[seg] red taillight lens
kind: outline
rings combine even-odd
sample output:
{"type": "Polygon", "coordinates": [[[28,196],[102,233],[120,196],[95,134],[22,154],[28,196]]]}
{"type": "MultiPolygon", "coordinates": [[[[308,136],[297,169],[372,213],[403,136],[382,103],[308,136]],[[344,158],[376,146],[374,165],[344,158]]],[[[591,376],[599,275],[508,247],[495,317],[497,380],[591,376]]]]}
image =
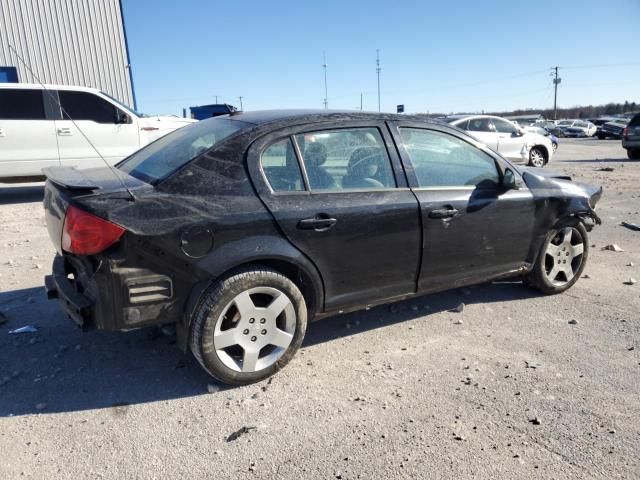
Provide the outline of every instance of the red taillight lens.
{"type": "Polygon", "coordinates": [[[627,138],[628,136],[628,127],[625,127],[623,131],[623,137],[627,138]]]}
{"type": "Polygon", "coordinates": [[[79,255],[90,255],[100,253],[120,239],[125,231],[122,227],[72,206],[67,208],[63,229],[62,240],[62,248],[67,252],[79,255]]]}

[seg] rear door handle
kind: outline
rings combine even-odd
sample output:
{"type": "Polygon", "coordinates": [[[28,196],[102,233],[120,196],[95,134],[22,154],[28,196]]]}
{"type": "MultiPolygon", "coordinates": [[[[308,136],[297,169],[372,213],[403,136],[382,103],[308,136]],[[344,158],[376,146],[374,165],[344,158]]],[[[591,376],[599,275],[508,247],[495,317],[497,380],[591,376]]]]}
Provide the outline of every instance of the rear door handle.
{"type": "Polygon", "coordinates": [[[440,209],[432,210],[428,213],[429,218],[440,219],[453,217],[457,215],[458,215],[459,211],[456,209],[450,208],[452,209],[440,209]]]}
{"type": "Polygon", "coordinates": [[[57,134],[60,136],[68,136],[72,135],[72,133],[71,128],[66,127],[62,127],[57,129],[57,134]]]}
{"type": "Polygon", "coordinates": [[[298,228],[304,230],[308,230],[325,231],[333,227],[337,223],[337,219],[329,216],[328,214],[319,214],[314,217],[300,220],[297,225],[298,228]]]}

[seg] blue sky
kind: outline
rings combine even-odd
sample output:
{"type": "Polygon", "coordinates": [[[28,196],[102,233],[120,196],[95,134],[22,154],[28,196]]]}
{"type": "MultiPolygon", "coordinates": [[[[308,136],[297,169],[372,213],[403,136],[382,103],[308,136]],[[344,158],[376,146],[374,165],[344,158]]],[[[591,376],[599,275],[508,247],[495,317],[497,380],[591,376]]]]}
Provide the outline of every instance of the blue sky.
{"type": "Polygon", "coordinates": [[[494,111],[528,107],[552,107],[553,89],[549,67],[559,64],[561,80],[557,104],[564,107],[626,100],[640,102],[640,0],[506,1],[341,1],[327,0],[319,2],[269,0],[228,2],[200,0],[167,1],[147,0],[122,0],[139,111],[150,113],[180,113],[184,107],[221,101],[238,105],[241,94],[245,110],[276,108],[322,108],[324,95],[322,59],[326,51],[329,108],[359,109],[361,92],[365,110],[377,110],[376,49],[380,49],[382,111],[395,111],[396,104],[405,104],[408,112],[494,111]]]}

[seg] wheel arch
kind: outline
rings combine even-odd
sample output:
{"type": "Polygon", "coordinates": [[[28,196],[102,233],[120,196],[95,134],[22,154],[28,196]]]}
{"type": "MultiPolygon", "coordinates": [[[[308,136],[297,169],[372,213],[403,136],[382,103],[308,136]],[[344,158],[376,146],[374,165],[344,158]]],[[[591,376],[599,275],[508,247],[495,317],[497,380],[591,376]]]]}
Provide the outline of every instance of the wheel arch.
{"type": "Polygon", "coordinates": [[[531,149],[538,148],[542,153],[544,157],[545,165],[549,162],[550,154],[547,147],[545,145],[541,144],[536,144],[531,147],[531,149]]]}

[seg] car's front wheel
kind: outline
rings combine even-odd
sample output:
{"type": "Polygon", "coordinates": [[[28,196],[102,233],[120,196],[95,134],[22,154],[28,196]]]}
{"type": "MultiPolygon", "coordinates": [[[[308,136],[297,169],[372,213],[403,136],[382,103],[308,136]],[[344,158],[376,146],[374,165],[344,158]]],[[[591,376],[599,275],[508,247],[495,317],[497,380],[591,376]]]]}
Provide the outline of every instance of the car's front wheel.
{"type": "Polygon", "coordinates": [[[533,269],[526,278],[527,283],[546,294],[555,294],[563,292],[572,286],[578,279],[584,270],[588,254],[588,243],[587,232],[583,224],[574,218],[561,223],[549,231],[546,236],[533,269]]]}
{"type": "Polygon", "coordinates": [[[529,165],[540,168],[544,166],[546,162],[544,152],[538,147],[534,147],[530,149],[529,158],[529,165]]]}
{"type": "Polygon", "coordinates": [[[217,282],[203,293],[192,317],[190,339],[191,349],[197,359],[207,372],[223,383],[237,385],[253,383],[269,377],[284,367],[291,359],[302,343],[307,327],[307,310],[303,295],[293,282],[279,272],[266,268],[254,267],[241,270],[217,282]]]}

